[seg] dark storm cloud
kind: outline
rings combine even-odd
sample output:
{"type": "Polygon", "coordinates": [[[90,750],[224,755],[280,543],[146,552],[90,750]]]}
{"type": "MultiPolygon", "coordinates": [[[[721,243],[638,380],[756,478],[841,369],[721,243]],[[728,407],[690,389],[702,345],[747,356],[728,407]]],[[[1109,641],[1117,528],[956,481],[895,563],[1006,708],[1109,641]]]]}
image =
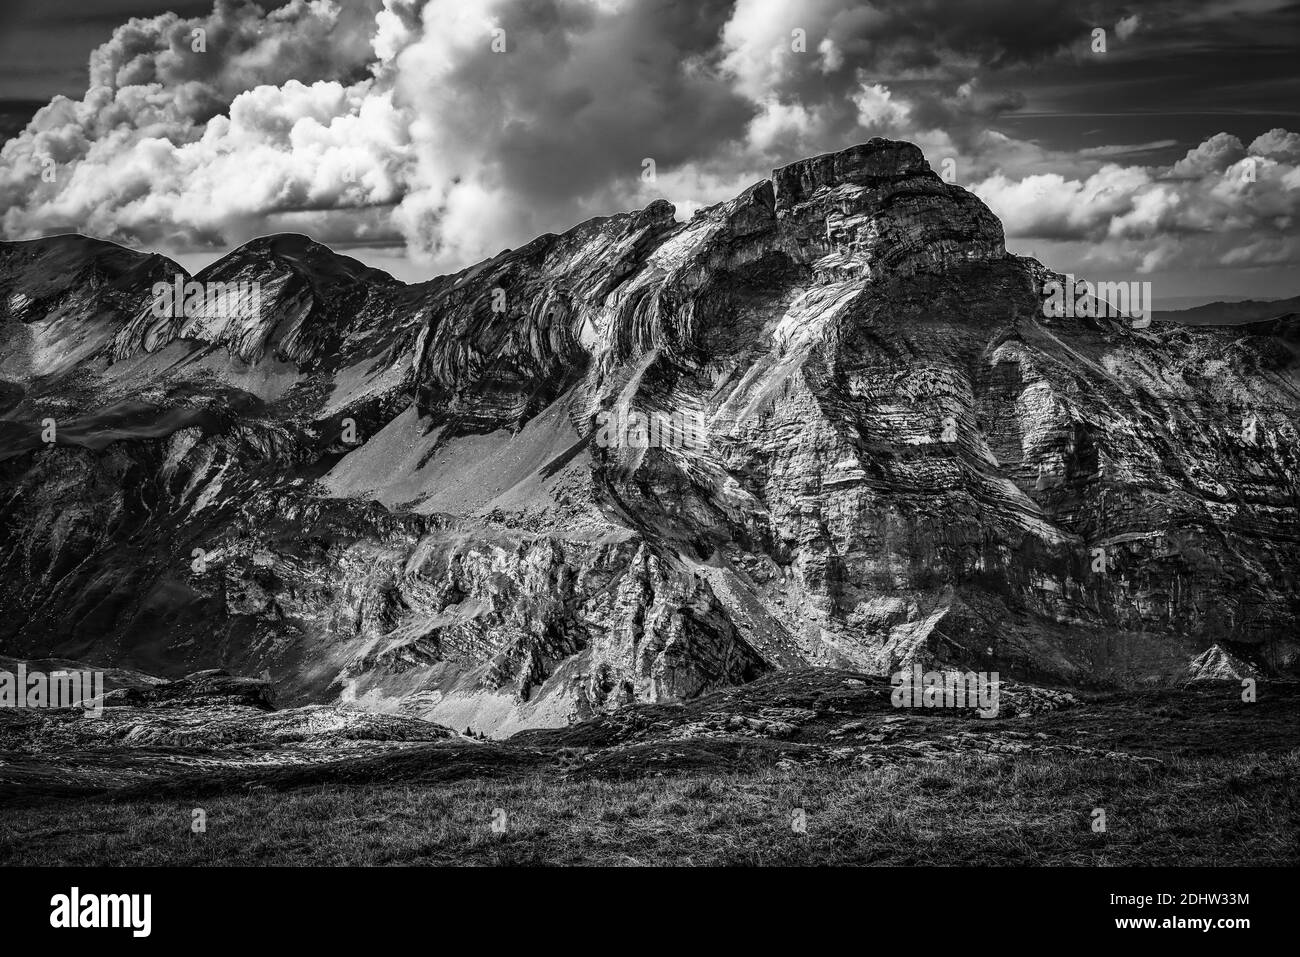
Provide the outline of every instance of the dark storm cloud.
{"type": "Polygon", "coordinates": [[[1033,137],[1056,148],[1068,149],[1080,142],[1080,118],[1094,117],[1104,121],[1103,133],[1113,142],[1135,138],[1172,140],[1178,145],[1159,157],[1169,162],[1211,133],[1225,131],[1247,140],[1276,125],[1293,125],[1300,106],[1300,74],[1293,68],[1300,32],[1300,4],[1260,2],[1186,4],[1154,2],[1116,9],[1100,19],[1102,27],[1123,15],[1137,15],[1135,31],[1123,40],[1112,33],[1106,56],[1074,55],[1045,60],[1030,70],[1010,69],[985,76],[989,89],[1014,89],[1027,94],[1025,110],[1004,117],[1005,128],[1016,135],[1033,137]]]}
{"type": "Polygon", "coordinates": [[[948,68],[954,55],[964,62],[976,61],[992,69],[1042,61],[1085,36],[1094,24],[1081,17],[1066,0],[992,0],[982,3],[951,4],[937,0],[890,0],[860,7],[848,7],[837,20],[831,35],[849,62],[874,63],[881,72],[948,68]]]}
{"type": "Polygon", "coordinates": [[[185,18],[206,16],[213,9],[213,0],[187,0],[179,3],[155,0],[5,0],[0,5],[0,95],[13,99],[48,100],[56,94],[79,96],[86,90],[88,56],[92,50],[110,39],[115,29],[134,17],[151,17],[168,11],[185,18]]]}
{"type": "MultiPolygon", "coordinates": [[[[405,53],[398,102],[438,114],[443,133],[473,146],[471,163],[488,163],[501,186],[538,199],[579,195],[615,179],[639,173],[644,156],[668,167],[693,159],[713,143],[741,137],[754,105],[718,79],[714,50],[731,5],[723,0],[690,5],[664,0],[635,4],[614,15],[603,15],[586,3],[561,0],[537,0],[506,6],[497,21],[506,32],[507,53],[498,55],[484,42],[469,44],[450,71],[424,70],[425,58],[436,59],[442,51],[418,47],[405,53]],[[461,91],[447,109],[446,89],[461,91]]],[[[430,35],[427,42],[436,47],[440,39],[430,35]]]]}
{"type": "Polygon", "coordinates": [[[217,0],[209,16],[194,20],[168,13],[154,18],[132,20],[115,31],[111,40],[94,50],[89,59],[89,86],[117,90],[154,84],[189,95],[181,108],[196,119],[204,119],[225,109],[236,95],[260,84],[280,85],[293,78],[305,84],[320,80],[360,78],[372,57],[369,38],[378,4],[344,6],[333,16],[320,16],[308,0],[296,0],[265,15],[251,0],[217,0]],[[195,52],[196,30],[203,30],[202,51],[195,52]]]}

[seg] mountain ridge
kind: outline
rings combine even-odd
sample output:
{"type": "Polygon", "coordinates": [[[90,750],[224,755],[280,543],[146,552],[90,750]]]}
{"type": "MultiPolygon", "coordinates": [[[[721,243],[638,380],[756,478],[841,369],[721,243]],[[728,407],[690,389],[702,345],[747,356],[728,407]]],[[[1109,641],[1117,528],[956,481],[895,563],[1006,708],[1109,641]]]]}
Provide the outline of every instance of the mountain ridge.
{"type": "MultiPolygon", "coordinates": [[[[912,144],[877,140],[795,163],[680,224],[665,201],[546,235],[454,274],[412,285],[282,236],[254,239],[198,274],[224,281],[269,276],[259,312],[234,321],[205,314],[159,324],[134,288],[114,300],[92,283],[70,296],[55,320],[6,306],[1,344],[0,485],[3,489],[5,653],[88,659],[175,677],[210,666],[273,675],[289,702],[346,701],[500,733],[563,723],[636,701],[682,700],[777,669],[814,664],[883,673],[916,662],[1077,684],[1173,677],[1214,645],[1271,673],[1294,671],[1300,537],[1295,516],[1299,393],[1291,326],[1135,329],[1119,318],[1044,318],[1040,296],[1053,271],[1006,251],[1001,224],[975,196],[940,179],[912,144]],[[708,424],[701,443],[649,446],[639,434],[601,445],[599,421],[634,422],[688,412],[708,424]],[[110,347],[68,343],[106,317],[117,324],[110,347]],[[59,435],[45,443],[40,423],[53,417],[59,435]]],[[[16,281],[0,248],[0,303],[16,281]]]]}
{"type": "Polygon", "coordinates": [[[1184,309],[1155,311],[1152,318],[1163,321],[1196,324],[1239,324],[1262,321],[1300,311],[1300,296],[1273,300],[1246,300],[1230,302],[1218,301],[1184,309]]]}

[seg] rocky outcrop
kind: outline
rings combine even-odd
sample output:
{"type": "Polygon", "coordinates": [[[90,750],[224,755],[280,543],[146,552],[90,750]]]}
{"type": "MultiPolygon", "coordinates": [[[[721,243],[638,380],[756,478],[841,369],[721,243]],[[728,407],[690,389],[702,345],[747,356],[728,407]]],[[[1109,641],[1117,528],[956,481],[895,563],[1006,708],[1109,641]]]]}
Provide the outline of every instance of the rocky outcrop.
{"type": "Polygon", "coordinates": [[[407,716],[385,715],[340,705],[313,705],[275,710],[268,681],[236,677],[214,669],[142,688],[123,688],[104,695],[102,711],[25,709],[0,711],[0,748],[10,760],[0,778],[0,797],[50,785],[99,786],[118,780],[131,784],[161,775],[231,771],[329,762],[349,753],[373,755],[436,741],[462,740],[448,728],[407,716]],[[104,768],[103,754],[110,748],[119,758],[104,768]]]}
{"type": "MultiPolygon", "coordinates": [[[[1045,317],[1041,289],[1055,275],[1035,261],[1005,253],[1001,225],[976,197],[936,176],[911,144],[878,140],[798,163],[682,223],[664,201],[540,238],[455,275],[408,287],[299,236],[259,239],[196,275],[196,282],[258,281],[263,294],[254,314],[157,321],[128,279],[99,318],[101,344],[36,376],[4,376],[9,405],[0,422],[0,604],[9,623],[0,652],[88,658],[173,676],[207,666],[272,676],[286,702],[343,701],[501,733],[598,714],[631,702],[679,700],[799,664],[847,667],[883,674],[913,661],[1085,685],[1141,677],[1179,678],[1210,645],[1226,643],[1269,673],[1295,670],[1299,559],[1296,328],[1292,318],[1233,328],[1135,327],[1119,319],[1045,317]]],[[[34,267],[10,245],[0,252],[0,286],[12,299],[34,267]]],[[[37,362],[34,347],[10,328],[40,318],[6,318],[6,370],[37,362]]],[[[159,264],[121,250],[121,277],[159,264]]],[[[84,304],[101,294],[94,282],[67,293],[84,304]]]]}
{"type": "Polygon", "coordinates": [[[1219,645],[1214,645],[1193,660],[1188,666],[1188,677],[1194,681],[1240,681],[1246,678],[1255,678],[1259,676],[1259,670],[1248,663],[1241,660],[1219,645]]]}

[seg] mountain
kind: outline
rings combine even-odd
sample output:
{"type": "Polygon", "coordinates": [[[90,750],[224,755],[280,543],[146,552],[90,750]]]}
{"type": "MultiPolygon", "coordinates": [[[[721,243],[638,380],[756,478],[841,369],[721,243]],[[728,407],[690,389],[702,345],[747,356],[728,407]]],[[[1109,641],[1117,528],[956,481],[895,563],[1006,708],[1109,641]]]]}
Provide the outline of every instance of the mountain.
{"type": "Polygon", "coordinates": [[[3,383],[2,402],[12,401],[35,380],[61,376],[110,347],[113,333],[125,318],[146,308],[154,282],[169,282],[184,271],[172,261],[159,255],[143,255],[113,244],[72,234],[22,242],[0,243],[0,315],[5,323],[0,328],[0,379],[3,383]]]}
{"type": "Polygon", "coordinates": [[[1190,325],[1234,325],[1296,314],[1300,309],[1300,297],[1278,300],[1247,300],[1231,302],[1214,302],[1186,309],[1153,312],[1153,319],[1190,325]]]}
{"type": "Polygon", "coordinates": [[[153,283],[190,280],[171,262],[74,237],[0,245],[0,365],[7,404],[0,420],[0,654],[85,660],[174,679],[210,667],[271,677],[282,705],[349,702],[497,734],[591,717],[628,703],[685,700],[777,670],[819,665],[882,674],[916,662],[1080,686],[1148,679],[1182,680],[1209,649],[1266,674],[1296,671],[1300,560],[1297,326],[1295,315],[1237,327],[1133,326],[1122,319],[1044,316],[1043,285],[1061,276],[1005,250],[1002,226],[977,197],[937,177],[914,145],[881,139],[796,163],[682,223],[666,201],[545,236],[453,275],[409,286],[301,236],[269,236],[239,248],[192,279],[230,287],[181,316],[155,316],[153,283]]]}

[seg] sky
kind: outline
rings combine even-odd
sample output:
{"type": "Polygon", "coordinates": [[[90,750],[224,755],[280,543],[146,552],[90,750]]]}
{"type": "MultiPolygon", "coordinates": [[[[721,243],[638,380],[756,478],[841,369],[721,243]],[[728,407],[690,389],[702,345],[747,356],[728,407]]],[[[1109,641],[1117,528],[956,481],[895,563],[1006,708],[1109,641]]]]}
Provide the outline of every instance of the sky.
{"type": "Polygon", "coordinates": [[[484,0],[318,0],[155,3],[150,0],[4,0],[0,17],[0,238],[19,239],[72,231],[170,255],[192,270],[259,234],[298,231],[411,282],[449,272],[590,218],[669,199],[683,220],[699,207],[729,198],[788,162],[884,136],[915,142],[936,170],[980,196],[1005,223],[1008,248],[1093,281],[1150,280],[1157,305],[1300,295],[1300,70],[1300,2],[1253,0],[1121,3],[1054,0],[484,0]]]}

